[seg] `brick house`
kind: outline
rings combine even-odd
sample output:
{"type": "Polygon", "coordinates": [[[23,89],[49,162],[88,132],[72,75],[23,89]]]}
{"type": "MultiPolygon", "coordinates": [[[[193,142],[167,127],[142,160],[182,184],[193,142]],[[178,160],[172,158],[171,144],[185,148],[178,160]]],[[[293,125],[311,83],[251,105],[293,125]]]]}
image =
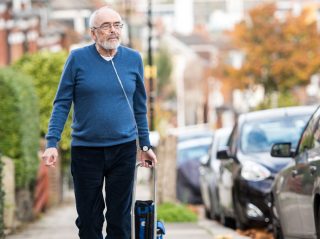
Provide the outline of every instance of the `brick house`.
{"type": "MultiPolygon", "coordinates": [[[[0,58],[0,67],[3,66],[9,65],[21,57],[23,54],[35,52],[41,49],[58,50],[66,47],[64,44],[64,33],[58,30],[48,31],[42,31],[47,27],[43,24],[47,21],[43,17],[43,12],[44,8],[39,7],[33,8],[32,0],[3,0],[0,4],[0,47],[1,51],[0,58]]],[[[37,0],[37,2],[46,2],[43,0],[37,0]]]]}

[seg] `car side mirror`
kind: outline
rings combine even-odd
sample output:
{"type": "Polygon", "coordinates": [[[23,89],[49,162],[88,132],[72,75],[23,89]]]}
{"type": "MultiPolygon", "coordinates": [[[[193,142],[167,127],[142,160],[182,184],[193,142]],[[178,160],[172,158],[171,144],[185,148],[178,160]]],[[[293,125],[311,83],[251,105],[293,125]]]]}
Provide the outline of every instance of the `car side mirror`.
{"type": "Polygon", "coordinates": [[[210,159],[209,155],[203,155],[200,159],[200,164],[203,166],[208,167],[210,163],[210,162],[209,158],[210,159]]]}
{"type": "Polygon", "coordinates": [[[271,149],[271,156],[274,157],[294,157],[294,152],[291,151],[291,143],[277,143],[273,145],[271,149]]]}
{"type": "Polygon", "coordinates": [[[222,149],[217,152],[217,159],[220,160],[226,160],[230,158],[229,153],[229,148],[227,147],[223,149],[222,149]]]}

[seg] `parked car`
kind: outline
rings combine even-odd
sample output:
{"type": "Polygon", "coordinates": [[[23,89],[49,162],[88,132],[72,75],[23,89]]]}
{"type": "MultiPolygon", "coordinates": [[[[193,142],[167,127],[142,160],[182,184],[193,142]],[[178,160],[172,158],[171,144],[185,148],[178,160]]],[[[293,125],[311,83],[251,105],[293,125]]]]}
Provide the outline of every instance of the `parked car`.
{"type": "Polygon", "coordinates": [[[208,155],[209,148],[212,142],[213,132],[201,132],[203,133],[195,132],[192,137],[192,134],[185,135],[180,137],[178,141],[177,150],[177,199],[183,203],[196,204],[202,204],[201,190],[200,192],[199,172],[200,160],[204,155],[208,155]]]}
{"type": "Polygon", "coordinates": [[[219,203],[219,192],[217,184],[219,173],[221,160],[217,160],[217,152],[222,149],[226,147],[228,139],[230,135],[232,128],[222,128],[215,131],[212,144],[209,150],[209,155],[206,157],[205,155],[201,160],[201,165],[199,169],[200,175],[200,185],[201,193],[205,210],[205,214],[207,218],[214,219],[218,219],[220,214],[219,203]]]}
{"type": "Polygon", "coordinates": [[[271,152],[271,156],[283,158],[286,157],[292,162],[278,174],[274,182],[272,190],[272,211],[273,231],[275,239],[290,238],[320,238],[320,108],[318,108],[313,115],[307,125],[303,133],[295,150],[291,150],[294,145],[288,140],[283,141],[287,143],[278,143],[273,146],[271,152]]]}
{"type": "Polygon", "coordinates": [[[228,226],[232,226],[232,222],[235,222],[237,228],[243,229],[249,227],[263,227],[268,225],[270,221],[270,202],[271,188],[275,175],[289,163],[291,159],[285,158],[276,158],[271,156],[270,152],[272,145],[278,142],[289,141],[294,148],[297,144],[300,136],[308,120],[314,111],[316,107],[307,106],[305,107],[295,107],[281,108],[252,112],[240,115],[234,127],[229,140],[227,149],[218,152],[218,158],[222,160],[219,179],[218,183],[219,187],[220,204],[221,208],[220,215],[223,223],[228,226]]]}

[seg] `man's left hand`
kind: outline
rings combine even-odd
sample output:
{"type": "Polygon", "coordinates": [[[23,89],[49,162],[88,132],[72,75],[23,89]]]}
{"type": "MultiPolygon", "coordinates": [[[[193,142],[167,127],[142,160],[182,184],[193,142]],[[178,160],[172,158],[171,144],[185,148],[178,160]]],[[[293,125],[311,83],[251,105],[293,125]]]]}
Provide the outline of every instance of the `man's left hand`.
{"type": "Polygon", "coordinates": [[[143,151],[141,151],[140,160],[141,166],[144,167],[151,168],[155,166],[157,162],[157,158],[155,154],[152,149],[149,149],[149,150],[145,152],[143,151]],[[150,162],[152,163],[150,165],[149,161],[150,162]],[[149,162],[147,162],[148,160],[149,162]]]}

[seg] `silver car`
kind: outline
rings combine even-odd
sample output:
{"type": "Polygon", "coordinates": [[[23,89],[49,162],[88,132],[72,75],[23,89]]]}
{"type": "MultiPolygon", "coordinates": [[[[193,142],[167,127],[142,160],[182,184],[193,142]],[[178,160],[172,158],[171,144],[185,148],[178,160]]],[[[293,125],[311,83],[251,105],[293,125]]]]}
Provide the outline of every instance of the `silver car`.
{"type": "Polygon", "coordinates": [[[318,108],[311,118],[302,134],[297,147],[294,151],[291,151],[292,144],[288,142],[274,144],[271,150],[272,157],[284,157],[293,158],[290,164],[278,174],[275,180],[272,191],[272,213],[273,231],[275,239],[290,238],[300,239],[305,238],[320,238],[320,108],[318,108]]]}
{"type": "Polygon", "coordinates": [[[207,218],[212,219],[218,219],[220,214],[219,199],[219,192],[217,184],[219,173],[221,161],[217,159],[217,152],[222,149],[226,147],[228,139],[230,135],[232,128],[223,128],[216,130],[213,138],[213,142],[209,151],[209,155],[202,158],[201,161],[201,165],[199,169],[200,173],[200,185],[201,193],[203,201],[205,208],[205,214],[207,218]]]}

